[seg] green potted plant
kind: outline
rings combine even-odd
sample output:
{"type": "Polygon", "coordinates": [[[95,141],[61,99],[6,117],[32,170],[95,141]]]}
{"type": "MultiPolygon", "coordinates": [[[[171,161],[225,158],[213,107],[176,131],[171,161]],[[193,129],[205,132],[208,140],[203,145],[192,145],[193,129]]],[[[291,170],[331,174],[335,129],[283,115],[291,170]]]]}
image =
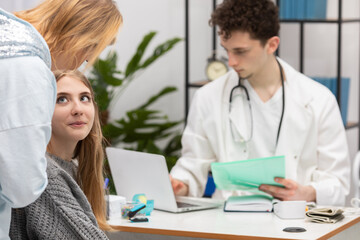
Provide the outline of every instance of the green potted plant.
{"type": "MultiPolygon", "coordinates": [[[[104,136],[110,144],[116,144],[120,143],[128,149],[164,155],[167,161],[168,170],[170,170],[179,156],[181,133],[177,128],[182,121],[169,121],[167,115],[158,110],[152,108],[152,104],[161,98],[177,90],[175,87],[166,87],[151,97],[148,101],[134,109],[127,112],[122,118],[109,122],[109,113],[111,108],[119,99],[124,90],[136,77],[138,73],[144,70],[162,56],[172,49],[182,39],[178,38],[172,38],[156,46],[152,53],[148,58],[144,59],[144,54],[149,44],[156,34],[156,32],[150,32],[144,36],[135,53],[127,64],[124,71],[119,71],[116,66],[117,60],[117,54],[114,52],[110,52],[105,59],[98,59],[91,72],[89,79],[95,91],[95,97],[99,107],[104,136]],[[165,140],[165,145],[159,144],[159,140],[165,140]]],[[[110,186],[112,191],[114,191],[111,175],[106,161],[105,166],[106,175],[110,178],[110,186]]]]}

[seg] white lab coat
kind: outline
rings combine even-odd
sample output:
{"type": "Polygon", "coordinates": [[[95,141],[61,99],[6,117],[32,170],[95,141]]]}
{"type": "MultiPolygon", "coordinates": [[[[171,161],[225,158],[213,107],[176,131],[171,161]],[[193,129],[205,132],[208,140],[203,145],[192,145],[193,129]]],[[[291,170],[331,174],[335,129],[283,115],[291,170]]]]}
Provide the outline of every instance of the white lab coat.
{"type": "MultiPolygon", "coordinates": [[[[286,178],[294,180],[303,185],[312,185],[316,191],[316,202],[321,205],[345,205],[345,196],[349,193],[350,185],[350,164],[346,136],[337,102],[334,96],[327,88],[303,75],[295,70],[285,62],[279,59],[285,74],[285,110],[279,139],[274,155],[285,155],[286,163],[286,178]]],[[[233,139],[229,129],[229,119],[235,116],[229,116],[229,102],[230,90],[238,83],[238,75],[232,69],[229,73],[199,89],[194,96],[188,117],[187,125],[182,138],[182,156],[171,171],[172,176],[188,184],[190,196],[202,196],[207,179],[207,175],[212,162],[226,162],[238,160],[244,160],[248,158],[248,152],[244,143],[235,149],[229,149],[232,144],[233,139]]],[[[244,135],[240,131],[248,131],[239,117],[234,123],[240,135],[244,135]]],[[[226,199],[232,193],[228,191],[222,191],[217,189],[213,197],[226,199]]]]}

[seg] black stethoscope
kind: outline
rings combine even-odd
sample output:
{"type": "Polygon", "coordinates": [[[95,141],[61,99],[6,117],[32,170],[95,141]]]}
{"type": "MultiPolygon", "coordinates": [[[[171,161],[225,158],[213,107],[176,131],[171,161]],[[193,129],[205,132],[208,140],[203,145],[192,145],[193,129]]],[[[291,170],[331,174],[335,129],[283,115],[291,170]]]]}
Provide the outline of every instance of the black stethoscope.
{"type": "MultiPolygon", "coordinates": [[[[250,99],[247,88],[241,83],[241,80],[243,80],[243,78],[239,77],[238,83],[239,84],[232,88],[232,89],[230,93],[229,106],[229,112],[231,112],[231,106],[233,93],[236,88],[241,88],[245,91],[247,100],[249,105],[250,110],[251,124],[251,131],[250,136],[248,141],[250,141],[252,137],[253,131],[253,122],[252,111],[251,106],[250,99]]],[[[284,81],[283,70],[281,65],[277,59],[276,60],[277,62],[279,67],[281,79],[282,89],[282,109],[279,126],[278,128],[276,142],[276,147],[278,142],[282,123],[285,107],[285,90],[284,81]]]]}

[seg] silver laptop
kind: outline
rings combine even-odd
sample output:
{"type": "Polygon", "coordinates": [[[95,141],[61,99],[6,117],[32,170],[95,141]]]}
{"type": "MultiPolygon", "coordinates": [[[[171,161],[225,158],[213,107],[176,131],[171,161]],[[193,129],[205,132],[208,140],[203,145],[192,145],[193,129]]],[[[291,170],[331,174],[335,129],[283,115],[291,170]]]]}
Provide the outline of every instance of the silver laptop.
{"type": "Polygon", "coordinates": [[[115,186],[118,195],[126,197],[127,200],[132,200],[133,195],[142,193],[146,195],[147,199],[153,199],[155,209],[173,212],[182,212],[191,211],[214,208],[219,206],[219,204],[210,202],[205,200],[183,197],[175,197],[170,181],[165,159],[163,156],[154,154],[126,150],[117,148],[107,147],[106,151],[115,186]]]}

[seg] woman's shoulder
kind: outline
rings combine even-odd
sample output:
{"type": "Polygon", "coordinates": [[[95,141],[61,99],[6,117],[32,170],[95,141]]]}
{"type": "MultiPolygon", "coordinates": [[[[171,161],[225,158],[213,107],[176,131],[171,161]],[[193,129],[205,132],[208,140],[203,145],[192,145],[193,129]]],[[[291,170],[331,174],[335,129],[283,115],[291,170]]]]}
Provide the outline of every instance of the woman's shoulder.
{"type": "Polygon", "coordinates": [[[49,180],[48,186],[38,199],[33,203],[22,209],[12,209],[12,220],[10,232],[10,237],[27,236],[23,239],[33,238],[40,239],[92,239],[88,238],[79,237],[88,231],[97,236],[102,236],[103,233],[98,228],[95,218],[88,203],[84,204],[80,202],[86,201],[86,198],[83,194],[83,199],[78,199],[73,193],[65,181],[55,181],[58,179],[53,177],[53,180],[49,180]]]}
{"type": "MultiPolygon", "coordinates": [[[[45,190],[35,202],[22,209],[17,210],[13,210],[12,223],[12,232],[13,236],[19,233],[28,235],[32,234],[38,238],[49,239],[63,238],[64,239],[74,239],[75,236],[79,237],[88,234],[98,237],[95,239],[106,239],[106,237],[98,227],[95,217],[92,212],[91,207],[84,193],[74,179],[64,170],[60,166],[52,157],[47,156],[48,162],[47,168],[48,178],[48,184],[45,190]]],[[[83,239],[88,239],[84,237],[83,239]]]]}
{"type": "Polygon", "coordinates": [[[46,155],[47,163],[47,174],[49,179],[55,177],[61,173],[61,169],[55,161],[50,155],[46,155]]]}
{"type": "Polygon", "coordinates": [[[47,160],[47,170],[48,180],[61,177],[62,178],[68,179],[69,178],[74,180],[76,175],[75,172],[77,170],[77,166],[72,162],[68,162],[60,158],[55,156],[48,153],[47,154],[46,156],[47,160]]]}
{"type": "Polygon", "coordinates": [[[10,230],[10,235],[11,239],[21,237],[21,239],[37,238],[50,239],[55,239],[59,221],[56,212],[56,207],[52,198],[49,193],[48,188],[45,189],[45,190],[36,201],[27,206],[23,208],[17,209],[12,209],[11,225],[10,230]]]}
{"type": "Polygon", "coordinates": [[[48,184],[46,188],[45,192],[51,196],[56,202],[62,201],[60,200],[66,198],[69,200],[66,202],[73,201],[80,203],[81,207],[85,207],[88,211],[88,205],[87,199],[85,195],[80,187],[74,178],[74,177],[69,174],[70,168],[71,163],[56,157],[52,155],[47,154],[48,166],[47,164],[48,184]],[[64,168],[63,164],[67,165],[64,168]],[[64,169],[69,168],[66,170],[64,169]]]}
{"type": "MultiPolygon", "coordinates": [[[[48,184],[43,194],[47,194],[52,200],[56,205],[64,207],[64,203],[69,204],[74,207],[78,210],[91,211],[91,208],[84,193],[74,178],[60,165],[59,160],[54,158],[55,157],[47,154],[48,163],[47,168],[48,180],[48,184]]],[[[60,161],[65,161],[63,160],[60,159],[60,161]]]]}

